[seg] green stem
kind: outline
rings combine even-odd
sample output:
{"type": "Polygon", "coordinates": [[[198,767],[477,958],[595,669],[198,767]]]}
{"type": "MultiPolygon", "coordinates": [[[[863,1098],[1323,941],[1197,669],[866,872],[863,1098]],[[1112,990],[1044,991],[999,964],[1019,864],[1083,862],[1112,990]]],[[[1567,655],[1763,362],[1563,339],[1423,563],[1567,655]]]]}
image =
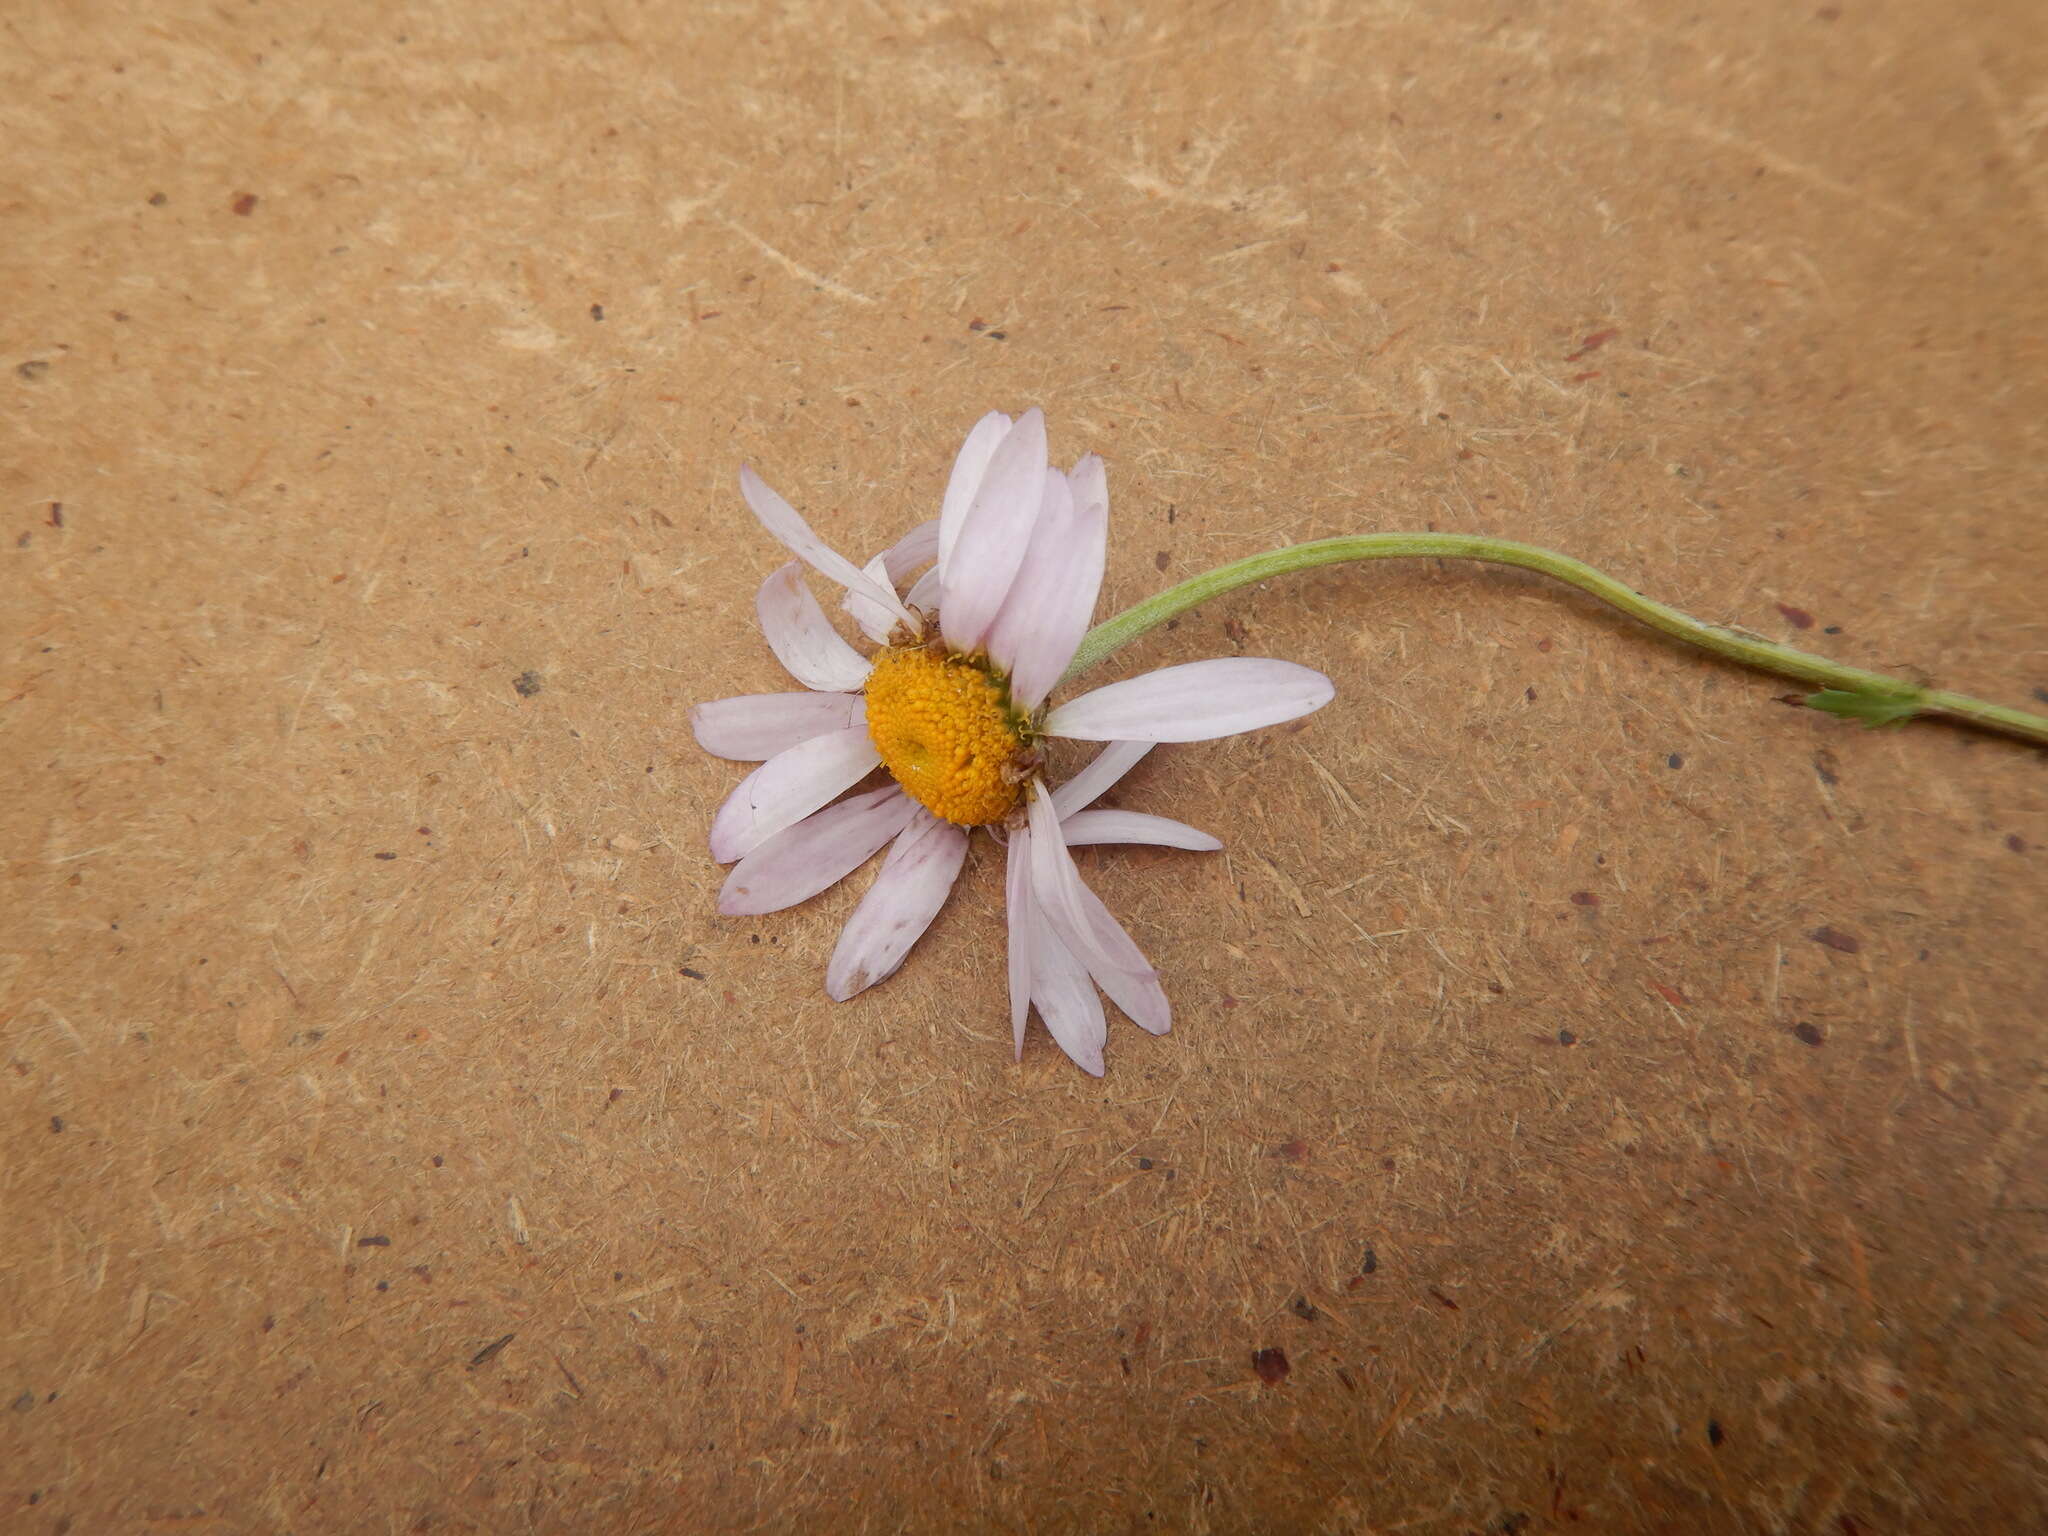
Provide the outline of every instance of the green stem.
{"type": "Polygon", "coordinates": [[[1746,666],[1819,686],[1822,691],[1807,698],[1808,705],[1876,725],[1927,715],[1944,717],[2041,744],[2048,744],[2048,717],[1892,678],[1702,622],[1648,598],[1577,559],[1515,541],[1468,535],[1384,533],[1326,539],[1247,558],[1218,568],[1157,594],[1089,631],[1062,680],[1072,680],[1136,638],[1193,607],[1242,586],[1287,574],[1341,562],[1391,558],[1467,559],[1534,570],[1574,586],[1677,639],[1746,666]]]}

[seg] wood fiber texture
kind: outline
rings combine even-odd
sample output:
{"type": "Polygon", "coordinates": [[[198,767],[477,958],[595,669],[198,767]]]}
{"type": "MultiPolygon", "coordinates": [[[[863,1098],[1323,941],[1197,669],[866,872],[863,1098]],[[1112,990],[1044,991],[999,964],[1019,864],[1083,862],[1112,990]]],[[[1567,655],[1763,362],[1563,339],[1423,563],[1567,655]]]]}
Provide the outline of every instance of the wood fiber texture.
{"type": "Polygon", "coordinates": [[[1078,1073],[1037,1029],[1013,1062],[1004,989],[1002,852],[986,839],[900,975],[845,1005],[824,998],[823,966],[868,874],[780,915],[721,918],[706,825],[743,770],[694,746],[692,702],[789,686],[757,632],[754,589],[783,559],[736,494],[747,462],[859,560],[935,510],[956,443],[983,411],[1045,406],[1057,459],[1107,458],[1113,538],[1101,616],[1230,558],[1338,532],[1440,528],[1559,547],[1691,612],[1859,664],[2037,709],[2048,699],[2048,18],[2037,4],[1560,0],[1521,4],[352,4],[12,4],[0,18],[0,856],[0,1525],[25,1532],[1113,1531],[1890,1533],[2029,1529],[2048,1488],[2043,926],[2048,774],[2040,751],[1935,725],[1875,733],[1786,703],[1788,686],[1691,655],[1536,577],[1430,562],[1329,570],[1232,594],[1117,655],[1092,682],[1216,654],[1276,655],[1326,670],[1338,699],[1296,726],[1154,752],[1114,798],[1216,832],[1226,851],[1083,850],[1083,871],[1162,971],[1177,1017],[1163,1039],[1115,1019],[1105,1080],[1078,1073]]]}

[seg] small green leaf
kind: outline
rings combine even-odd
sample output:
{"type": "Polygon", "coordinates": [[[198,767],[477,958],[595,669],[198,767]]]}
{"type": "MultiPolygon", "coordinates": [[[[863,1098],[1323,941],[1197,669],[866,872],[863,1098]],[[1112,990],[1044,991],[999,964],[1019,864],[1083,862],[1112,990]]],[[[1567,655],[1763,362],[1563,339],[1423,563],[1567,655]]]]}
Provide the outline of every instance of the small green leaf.
{"type": "Polygon", "coordinates": [[[1830,689],[1808,695],[1804,701],[1808,707],[1845,718],[1860,720],[1872,728],[1902,723],[1919,713],[1920,707],[1916,694],[1882,694],[1830,689]]]}

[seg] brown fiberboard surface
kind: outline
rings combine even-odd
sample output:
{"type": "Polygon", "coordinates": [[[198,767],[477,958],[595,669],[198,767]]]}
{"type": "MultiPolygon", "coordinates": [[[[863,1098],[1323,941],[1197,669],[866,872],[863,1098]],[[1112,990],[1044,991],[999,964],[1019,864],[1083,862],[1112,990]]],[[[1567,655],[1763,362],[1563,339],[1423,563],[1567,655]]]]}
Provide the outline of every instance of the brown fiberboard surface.
{"type": "Polygon", "coordinates": [[[2048,698],[2047,384],[2048,26],[2036,5],[1521,5],[328,7],[239,4],[12,6],[0,18],[0,589],[5,953],[0,958],[0,1512],[20,1531],[1106,1530],[1895,1532],[2028,1529],[2048,1471],[2040,949],[2048,791],[2040,752],[1935,726],[1876,734],[1777,702],[1786,686],[1695,658],[1534,577],[1430,563],[1329,570],[1229,596],[1114,658],[1099,678],[1214,654],[1278,655],[1326,670],[1338,700],[1298,726],[1155,752],[1116,797],[1216,832],[1226,851],[1084,850],[1083,870],[1164,973],[1177,1027],[1156,1040],[1117,1018],[1102,1082],[1005,1029],[1001,853],[980,839],[951,901],[898,977],[842,1006],[821,993],[824,960],[867,875],[786,914],[722,919],[704,831],[740,771],[694,747],[691,702],[787,685],[754,626],[753,590],[782,559],[735,493],[746,461],[861,559],[934,510],[954,445],[982,411],[1045,406],[1057,459],[1106,456],[1114,517],[1104,614],[1229,558],[1336,532],[1438,527],[1557,546],[1710,620],[2018,705],[2048,698]]]}

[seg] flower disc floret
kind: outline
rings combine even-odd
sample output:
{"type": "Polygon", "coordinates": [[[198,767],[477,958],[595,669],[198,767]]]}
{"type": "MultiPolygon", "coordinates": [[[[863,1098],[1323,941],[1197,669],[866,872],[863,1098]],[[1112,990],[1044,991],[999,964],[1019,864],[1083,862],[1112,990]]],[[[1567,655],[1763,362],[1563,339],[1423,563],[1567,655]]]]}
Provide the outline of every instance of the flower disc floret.
{"type": "Polygon", "coordinates": [[[986,667],[970,659],[925,648],[889,650],[877,655],[865,688],[868,731],[884,765],[910,796],[942,820],[966,827],[999,823],[1017,802],[1020,790],[1016,764],[1028,749],[1022,725],[1008,705],[1006,684],[986,667]]]}

